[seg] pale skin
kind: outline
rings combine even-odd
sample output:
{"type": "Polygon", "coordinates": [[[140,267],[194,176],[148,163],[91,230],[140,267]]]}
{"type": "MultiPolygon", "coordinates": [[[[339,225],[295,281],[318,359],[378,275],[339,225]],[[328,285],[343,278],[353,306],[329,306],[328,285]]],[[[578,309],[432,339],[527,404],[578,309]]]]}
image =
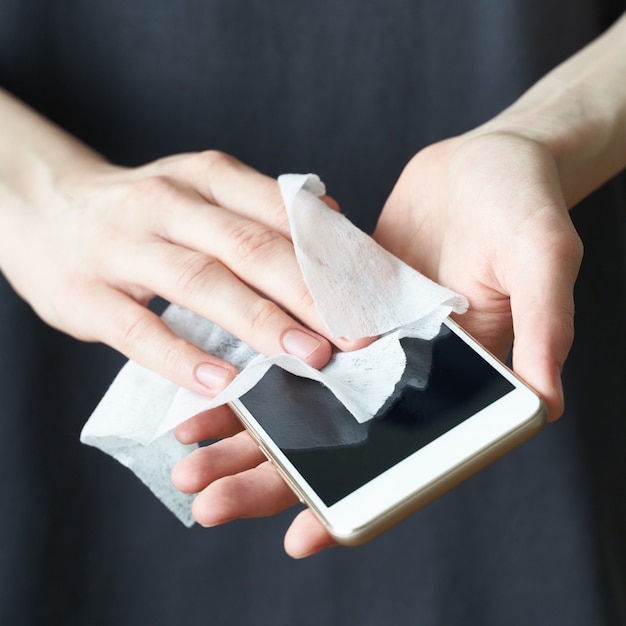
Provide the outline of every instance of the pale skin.
{"type": "MultiPolygon", "coordinates": [[[[213,396],[237,374],[234,367],[177,338],[145,306],[156,294],[184,306],[225,327],[264,354],[290,352],[319,368],[329,360],[333,345],[348,350],[370,341],[350,342],[329,339],[298,271],[276,182],[224,154],[212,152],[176,156],[133,169],[116,167],[9,96],[0,91],[0,268],[14,287],[47,323],[83,340],[103,342],[179,384],[213,396]]],[[[554,420],[563,412],[560,373],[573,339],[573,289],[583,249],[567,210],[626,165],[626,26],[623,18],[609,33],[546,77],[509,109],[482,127],[419,151],[401,175],[382,212],[374,237],[384,246],[432,278],[467,295],[472,309],[458,321],[499,357],[505,357],[514,338],[513,360],[514,370],[543,396],[554,420]]],[[[182,423],[175,433],[183,443],[218,437],[222,441],[193,453],[175,468],[172,481],[182,491],[197,493],[193,512],[200,524],[211,526],[237,518],[274,514],[296,503],[295,497],[226,407],[182,423]]],[[[294,557],[307,556],[334,544],[309,510],[297,515],[285,538],[285,549],[294,557]]]]}

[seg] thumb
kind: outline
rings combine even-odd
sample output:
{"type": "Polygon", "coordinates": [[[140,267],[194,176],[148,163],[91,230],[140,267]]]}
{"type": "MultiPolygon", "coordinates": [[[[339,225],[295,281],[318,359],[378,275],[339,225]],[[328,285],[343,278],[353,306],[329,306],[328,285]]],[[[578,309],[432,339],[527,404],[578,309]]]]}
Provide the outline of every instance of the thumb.
{"type": "Polygon", "coordinates": [[[514,336],[513,359],[513,370],[532,387],[546,402],[549,414],[549,420],[554,421],[564,412],[564,400],[560,374],[574,339],[574,287],[582,258],[582,244],[572,225],[566,236],[562,234],[548,246],[544,245],[526,257],[525,267],[519,268],[518,277],[510,288],[514,336]]]}

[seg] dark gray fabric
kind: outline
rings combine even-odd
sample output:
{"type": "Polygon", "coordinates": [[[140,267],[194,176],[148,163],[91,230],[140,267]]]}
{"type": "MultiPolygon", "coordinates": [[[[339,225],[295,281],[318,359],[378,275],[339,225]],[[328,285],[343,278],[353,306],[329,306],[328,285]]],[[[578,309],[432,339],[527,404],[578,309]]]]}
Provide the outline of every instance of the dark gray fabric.
{"type": "MultiPolygon", "coordinates": [[[[81,344],[44,326],[4,282],[0,282],[0,469],[2,496],[0,521],[0,624],[15,625],[260,624],[581,625],[622,624],[626,557],[624,381],[626,270],[624,242],[625,187],[623,178],[611,182],[573,212],[587,249],[577,295],[577,341],[566,370],[567,414],[560,422],[371,544],[357,549],[336,549],[300,563],[282,553],[282,535],[293,512],[265,520],[244,521],[211,530],[183,528],[129,472],[98,451],[80,446],[77,433],[123,360],[105,347],[81,344]]],[[[246,0],[182,0],[178,2],[68,0],[0,0],[0,83],[119,163],[134,164],[178,151],[219,147],[266,172],[316,171],[348,214],[368,230],[406,161],[424,144],[468,129],[498,112],[545,72],[595,36],[625,9],[623,2],[496,0],[466,2],[386,0],[301,3],[246,0]]]]}

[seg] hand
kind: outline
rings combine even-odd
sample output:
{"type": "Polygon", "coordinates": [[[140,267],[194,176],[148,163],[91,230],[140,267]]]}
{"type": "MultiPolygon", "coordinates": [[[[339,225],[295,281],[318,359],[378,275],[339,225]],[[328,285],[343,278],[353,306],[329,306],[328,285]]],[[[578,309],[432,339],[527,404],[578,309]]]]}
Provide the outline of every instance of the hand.
{"type": "MultiPolygon", "coordinates": [[[[235,367],[176,337],[146,306],[156,294],[215,322],[267,356],[287,351],[320,368],[331,356],[332,348],[301,275],[290,239],[288,222],[276,181],[219,152],[173,156],[135,169],[119,168],[93,158],[83,170],[35,181],[10,190],[14,216],[0,246],[2,268],[15,288],[49,324],[85,341],[103,341],[143,365],[188,388],[213,396],[237,374],[235,367]],[[285,311],[292,311],[300,322],[285,311]]],[[[359,342],[336,341],[343,348],[355,347],[359,342]]]]}
{"type": "MultiPolygon", "coordinates": [[[[199,524],[208,527],[219,525],[241,518],[250,518],[274,515],[297,504],[298,498],[282,479],[273,465],[266,458],[231,410],[224,406],[199,414],[179,425],[174,432],[181,443],[195,443],[208,440],[219,440],[211,445],[198,448],[176,465],[172,473],[172,481],[175,487],[186,493],[197,494],[192,509],[194,517],[199,524]]],[[[308,508],[299,513],[287,532],[284,543],[285,551],[294,558],[303,558],[335,545],[334,541],[308,508]]]]}
{"type": "Polygon", "coordinates": [[[374,237],[389,250],[431,278],[466,295],[470,303],[470,310],[456,321],[500,359],[505,359],[514,338],[513,369],[545,399],[552,421],[563,412],[563,394],[559,376],[572,343],[574,310],[573,290],[582,257],[582,245],[571,221],[563,196],[558,170],[552,155],[538,143],[513,134],[477,132],[432,145],[416,155],[403,172],[385,206],[374,237]]]}
{"type": "MultiPolygon", "coordinates": [[[[380,243],[426,275],[469,296],[471,310],[459,319],[466,329],[500,358],[505,358],[515,334],[514,367],[546,400],[553,420],[561,414],[563,401],[559,375],[573,338],[573,289],[583,250],[563,201],[557,169],[549,153],[539,145],[524,138],[502,134],[471,134],[432,145],[421,152],[406,166],[385,206],[374,235],[380,243]]],[[[246,432],[241,432],[236,418],[225,409],[197,416],[179,426],[175,434],[184,443],[226,437],[217,443],[197,450],[175,467],[172,477],[175,486],[185,492],[198,493],[192,510],[199,523],[209,526],[240,518],[275,514],[298,501],[246,432]]],[[[303,557],[334,545],[333,539],[308,509],[297,515],[285,537],[285,549],[293,557],[303,557]]]]}

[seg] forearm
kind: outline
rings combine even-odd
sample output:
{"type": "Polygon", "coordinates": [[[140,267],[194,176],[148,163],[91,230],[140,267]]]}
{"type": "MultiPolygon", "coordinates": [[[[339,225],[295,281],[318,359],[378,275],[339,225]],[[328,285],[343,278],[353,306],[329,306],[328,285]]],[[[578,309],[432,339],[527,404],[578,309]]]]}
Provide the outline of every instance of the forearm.
{"type": "Polygon", "coordinates": [[[567,205],[571,207],[613,176],[626,167],[626,13],[607,32],[545,76],[512,105],[478,130],[484,130],[518,134],[539,142],[551,152],[557,164],[567,205]]]}

